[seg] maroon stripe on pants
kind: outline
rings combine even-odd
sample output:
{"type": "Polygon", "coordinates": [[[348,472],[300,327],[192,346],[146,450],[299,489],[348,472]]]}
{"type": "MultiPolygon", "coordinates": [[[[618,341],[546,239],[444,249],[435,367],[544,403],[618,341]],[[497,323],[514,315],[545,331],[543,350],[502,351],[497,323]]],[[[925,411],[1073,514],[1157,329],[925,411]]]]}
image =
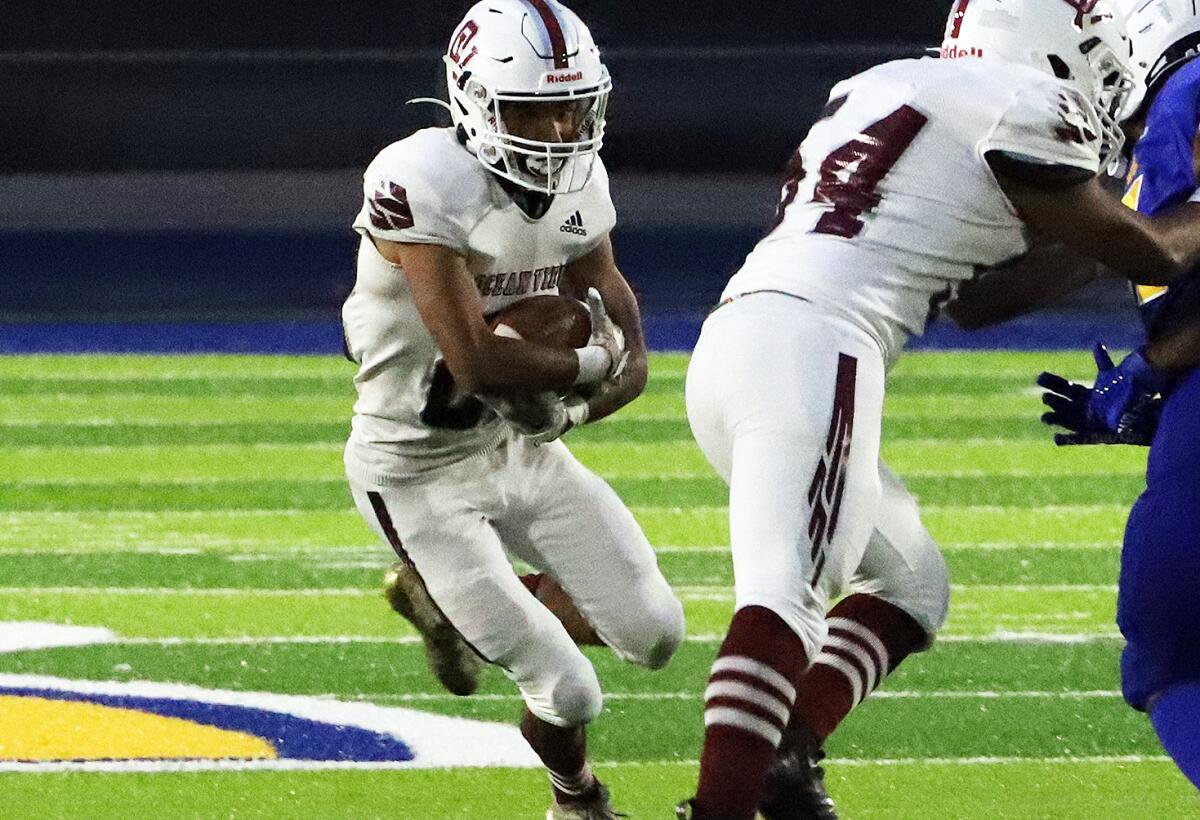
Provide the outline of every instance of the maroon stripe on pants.
{"type": "MultiPolygon", "coordinates": [[[[420,581],[430,601],[445,620],[453,626],[453,622],[448,618],[429,592],[428,588],[412,560],[404,549],[393,522],[380,493],[373,491],[366,491],[372,507],[390,545],[398,556],[413,572],[420,581]]],[[[492,663],[492,661],[463,636],[459,632],[460,636],[468,647],[485,662],[492,663]]]]}
{"type": "Polygon", "coordinates": [[[404,548],[380,493],[368,490],[367,494],[377,519],[390,545],[399,558],[412,568],[413,564],[404,548]]]}
{"type": "Polygon", "coordinates": [[[550,39],[555,67],[557,69],[569,67],[565,38],[560,24],[554,12],[544,0],[526,0],[530,5],[537,11],[546,29],[550,39]]]}
{"type": "Polygon", "coordinates": [[[810,558],[815,563],[811,584],[815,586],[825,566],[825,547],[832,539],[838,522],[847,476],[855,408],[857,365],[857,358],[839,352],[835,392],[825,452],[816,467],[807,495],[812,510],[807,531],[812,542],[810,558]]]}

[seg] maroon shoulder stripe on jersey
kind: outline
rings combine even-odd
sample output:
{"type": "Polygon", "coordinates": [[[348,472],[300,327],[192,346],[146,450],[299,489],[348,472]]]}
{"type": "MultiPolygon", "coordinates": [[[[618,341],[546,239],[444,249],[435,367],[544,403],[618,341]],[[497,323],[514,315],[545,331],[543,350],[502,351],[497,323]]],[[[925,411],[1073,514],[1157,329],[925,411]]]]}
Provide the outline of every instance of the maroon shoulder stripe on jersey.
{"type": "Polygon", "coordinates": [[[557,69],[569,67],[565,37],[560,23],[554,12],[545,0],[526,0],[526,2],[536,10],[547,31],[550,40],[554,62],[554,67],[557,69]]]}

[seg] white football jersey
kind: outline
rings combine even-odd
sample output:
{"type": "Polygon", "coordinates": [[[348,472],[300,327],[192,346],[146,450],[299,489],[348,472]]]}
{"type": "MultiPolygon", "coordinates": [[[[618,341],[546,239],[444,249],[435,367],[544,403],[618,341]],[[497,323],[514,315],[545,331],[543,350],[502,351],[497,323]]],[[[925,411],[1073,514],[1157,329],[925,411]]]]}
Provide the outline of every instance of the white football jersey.
{"type": "Polygon", "coordinates": [[[346,463],[365,480],[410,475],[492,448],[506,432],[504,424],[474,398],[456,389],[437,345],[418,314],[402,269],[386,261],[376,249],[370,237],[399,242],[443,245],[463,254],[489,315],[533,295],[555,294],[567,265],[594,249],[616,224],[604,165],[597,159],[587,186],[578,193],[557,195],[545,215],[535,221],[524,214],[486,168],[460,145],[452,129],[425,129],[382,150],[364,174],[364,204],[353,225],[361,235],[356,284],[342,311],[347,353],[361,366],[354,380],[358,393],[346,463]]]}
{"type": "Polygon", "coordinates": [[[1099,138],[1085,113],[1088,103],[1072,87],[1032,68],[997,61],[925,59],[888,62],[840,83],[831,92],[829,104],[794,156],[775,228],[756,247],[726,287],[723,298],[763,289],[795,294],[851,319],[878,337],[889,361],[895,357],[910,334],[921,334],[932,309],[952,296],[959,282],[973,278],[979,266],[991,266],[1024,254],[1030,247],[1028,232],[985,161],[986,152],[1003,151],[1027,162],[1076,167],[1092,173],[1099,171],[1099,138]]]}

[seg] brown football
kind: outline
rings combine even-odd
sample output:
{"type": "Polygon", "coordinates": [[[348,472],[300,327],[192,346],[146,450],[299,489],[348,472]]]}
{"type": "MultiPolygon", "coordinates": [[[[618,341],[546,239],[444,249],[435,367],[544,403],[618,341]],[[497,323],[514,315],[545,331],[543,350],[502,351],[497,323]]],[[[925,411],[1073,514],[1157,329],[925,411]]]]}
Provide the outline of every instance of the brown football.
{"type": "Polygon", "coordinates": [[[490,317],[489,323],[493,331],[500,335],[515,335],[526,341],[554,348],[571,349],[586,346],[591,334],[590,314],[583,303],[570,297],[558,295],[541,295],[527,298],[515,303],[490,317]]]}

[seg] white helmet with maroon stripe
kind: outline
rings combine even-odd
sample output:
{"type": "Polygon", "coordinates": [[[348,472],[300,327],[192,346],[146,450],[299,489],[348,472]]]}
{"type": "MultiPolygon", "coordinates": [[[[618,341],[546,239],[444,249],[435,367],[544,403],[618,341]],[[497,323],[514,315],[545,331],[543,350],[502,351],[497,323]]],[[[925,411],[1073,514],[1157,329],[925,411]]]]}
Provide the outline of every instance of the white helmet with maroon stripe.
{"type": "Polygon", "coordinates": [[[1101,156],[1105,162],[1116,157],[1125,139],[1117,123],[1130,112],[1128,104],[1137,84],[1131,69],[1132,46],[1121,15],[1111,0],[957,0],[952,8],[940,53],[943,58],[965,57],[1002,60],[1027,65],[1071,83],[1092,104],[1102,139],[1101,156]]]}
{"type": "Polygon", "coordinates": [[[526,189],[548,194],[576,192],[586,185],[602,141],[611,79],[588,29],[574,13],[554,0],[483,0],[470,9],[454,33],[445,60],[452,119],[464,144],[490,171],[526,189]],[[512,133],[504,116],[506,105],[551,103],[561,117],[564,106],[576,131],[573,141],[545,141],[512,133]]]}

